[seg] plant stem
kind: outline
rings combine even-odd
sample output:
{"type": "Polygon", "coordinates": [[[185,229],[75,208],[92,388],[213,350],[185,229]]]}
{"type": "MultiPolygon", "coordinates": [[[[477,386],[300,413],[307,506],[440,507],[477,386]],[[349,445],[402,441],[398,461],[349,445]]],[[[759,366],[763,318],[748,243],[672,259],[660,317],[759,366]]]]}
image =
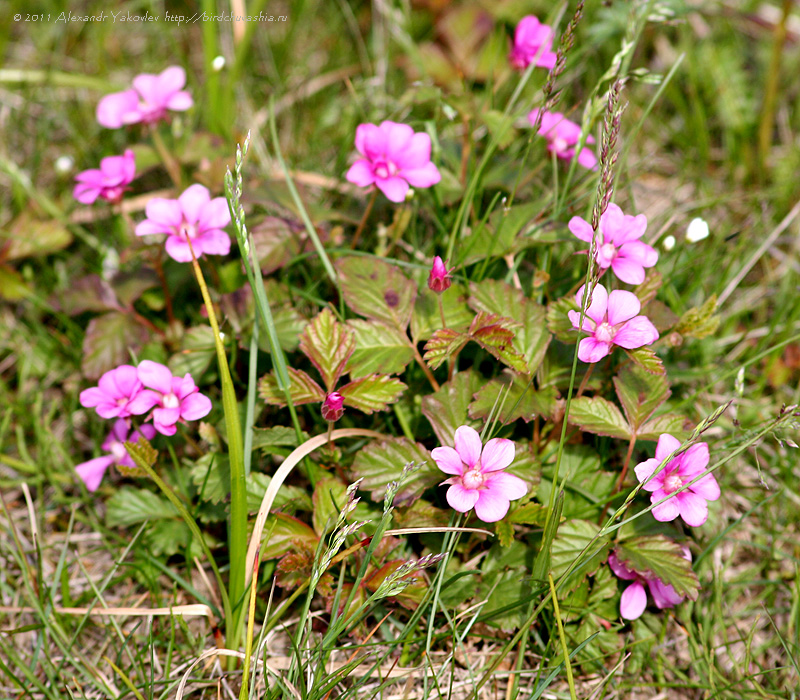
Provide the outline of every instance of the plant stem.
{"type": "Polygon", "coordinates": [[[351,245],[351,249],[355,249],[360,239],[360,237],[364,229],[377,197],[377,189],[374,189],[368,201],[366,208],[352,239],[351,245]]]}
{"type": "Polygon", "coordinates": [[[592,373],[595,363],[590,363],[582,380],[577,392],[575,396],[576,399],[581,397],[588,383],[588,381],[592,373]]]}
{"type": "Polygon", "coordinates": [[[178,190],[182,190],[182,182],[180,166],[166,147],[156,125],[151,123],[149,130],[155,147],[165,167],[170,178],[175,186],[178,190]]]}
{"type": "Polygon", "coordinates": [[[440,387],[429,367],[427,366],[419,352],[419,350],[413,342],[409,345],[411,345],[415,360],[422,369],[434,390],[435,391],[439,391],[440,387]]]}
{"type": "Polygon", "coordinates": [[[626,456],[624,461],[622,470],[615,489],[615,493],[621,491],[624,480],[627,473],[632,455],[637,439],[636,433],[631,436],[626,456]]]}

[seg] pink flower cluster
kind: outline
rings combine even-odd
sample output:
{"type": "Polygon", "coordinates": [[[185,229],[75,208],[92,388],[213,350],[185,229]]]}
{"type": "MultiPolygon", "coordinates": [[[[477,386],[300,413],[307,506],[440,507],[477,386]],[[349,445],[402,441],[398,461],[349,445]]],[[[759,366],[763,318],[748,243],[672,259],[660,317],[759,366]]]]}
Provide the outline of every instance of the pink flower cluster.
{"type": "MultiPolygon", "coordinates": [[[[609,554],[608,563],[615,575],[620,579],[634,581],[622,594],[620,604],[620,613],[623,618],[631,620],[639,618],[645,609],[647,602],[646,585],[649,590],[654,602],[659,609],[673,607],[684,600],[683,596],[679,595],[672,586],[651,575],[646,576],[626,567],[617,556],[616,551],[609,554]]],[[[683,557],[691,562],[691,556],[688,547],[683,547],[683,557]]]]}
{"type": "MultiPolygon", "coordinates": [[[[554,153],[560,159],[570,160],[576,157],[576,147],[580,140],[581,132],[580,125],[568,119],[561,113],[545,111],[542,116],[541,125],[538,130],[538,134],[545,137],[548,142],[547,148],[550,153],[554,153]]],[[[593,170],[597,169],[597,158],[592,151],[584,146],[577,155],[577,163],[588,169],[593,170]]],[[[539,115],[539,109],[534,109],[528,115],[528,119],[532,126],[536,125],[539,115]]],[[[595,137],[588,135],[585,144],[595,144],[595,137]]]]}
{"type": "Polygon", "coordinates": [[[530,15],[524,17],[516,26],[513,46],[509,56],[509,61],[514,68],[522,70],[526,68],[535,61],[536,67],[542,67],[552,70],[555,65],[557,56],[552,50],[553,32],[552,28],[541,23],[537,17],[530,15]]]}
{"type": "Polygon", "coordinates": [[[112,203],[118,203],[127,187],[133,180],[136,172],[134,151],[127,149],[122,156],[111,156],[102,158],[99,169],[89,169],[78,174],[75,178],[78,184],[74,188],[73,195],[75,199],[84,204],[92,204],[99,198],[103,199],[112,203]]]}

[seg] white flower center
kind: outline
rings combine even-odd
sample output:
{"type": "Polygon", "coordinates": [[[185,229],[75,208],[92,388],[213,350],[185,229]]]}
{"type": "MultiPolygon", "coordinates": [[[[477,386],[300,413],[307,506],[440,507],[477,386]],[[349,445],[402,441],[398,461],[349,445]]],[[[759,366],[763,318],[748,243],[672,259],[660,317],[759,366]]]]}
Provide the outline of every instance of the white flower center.
{"type": "Polygon", "coordinates": [[[385,179],[394,176],[398,170],[394,163],[387,161],[378,161],[374,167],[374,173],[378,178],[385,179]]]}
{"type": "Polygon", "coordinates": [[[197,226],[184,221],[180,226],[178,230],[179,235],[183,237],[188,240],[194,239],[197,234],[197,226]]]}
{"type": "Polygon", "coordinates": [[[610,264],[615,258],[617,254],[617,250],[613,243],[604,243],[598,251],[598,261],[602,264],[610,265],[610,264]]]}
{"type": "Polygon", "coordinates": [[[180,406],[180,401],[178,397],[173,393],[162,396],[162,406],[165,408],[176,408],[180,406]]]}
{"type": "Polygon", "coordinates": [[[479,465],[477,465],[472,469],[467,471],[461,476],[462,483],[465,488],[473,490],[481,488],[485,484],[486,479],[479,465]]]}
{"type": "Polygon", "coordinates": [[[116,463],[119,463],[123,458],[127,456],[127,452],[125,448],[123,443],[119,441],[116,441],[111,444],[110,448],[110,452],[114,459],[116,463]]]}
{"type": "Polygon", "coordinates": [[[665,477],[663,484],[663,489],[666,493],[670,494],[676,491],[683,486],[682,480],[679,474],[675,471],[665,477]]]}
{"type": "Polygon", "coordinates": [[[608,322],[604,322],[597,326],[594,335],[596,340],[605,343],[609,343],[614,339],[615,332],[612,326],[608,322]]]}
{"type": "Polygon", "coordinates": [[[568,142],[563,138],[556,136],[552,141],[552,145],[555,152],[559,154],[566,152],[570,147],[568,142]]]}

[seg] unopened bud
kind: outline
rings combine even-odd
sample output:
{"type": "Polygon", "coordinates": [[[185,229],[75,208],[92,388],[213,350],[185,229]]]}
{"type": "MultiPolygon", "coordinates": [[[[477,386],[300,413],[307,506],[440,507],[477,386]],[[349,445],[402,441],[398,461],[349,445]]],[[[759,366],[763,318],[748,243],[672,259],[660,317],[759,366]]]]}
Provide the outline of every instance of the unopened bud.
{"type": "Polygon", "coordinates": [[[441,293],[448,289],[451,285],[451,276],[440,256],[435,256],[429,277],[428,282],[429,289],[436,293],[441,293]]]}
{"type": "Polygon", "coordinates": [[[323,403],[321,410],[322,416],[326,421],[334,422],[340,419],[344,412],[344,397],[338,392],[333,392],[328,395],[323,403]]]}

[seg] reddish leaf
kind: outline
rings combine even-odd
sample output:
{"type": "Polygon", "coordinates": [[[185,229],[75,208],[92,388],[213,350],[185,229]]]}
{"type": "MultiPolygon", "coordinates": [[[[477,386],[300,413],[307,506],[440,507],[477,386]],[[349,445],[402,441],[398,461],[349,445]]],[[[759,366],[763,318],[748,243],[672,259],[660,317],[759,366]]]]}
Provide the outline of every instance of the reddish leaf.
{"type": "Polygon", "coordinates": [[[338,390],[344,398],[345,406],[351,406],[365,413],[370,414],[376,411],[385,410],[389,404],[396,402],[407,387],[399,379],[385,375],[375,374],[352,381],[338,390]]]}
{"type": "Polygon", "coordinates": [[[514,334],[511,328],[520,324],[512,319],[481,311],[472,322],[469,331],[470,338],[479,344],[484,349],[509,367],[520,372],[525,372],[528,368],[524,357],[513,348],[514,334]]]}
{"type": "Polygon", "coordinates": [[[87,379],[97,379],[104,373],[131,360],[131,351],[137,352],[149,340],[149,333],[144,327],[125,314],[113,311],[102,315],[91,320],[87,328],[83,344],[82,370],[87,379]]]}
{"type": "MultiPolygon", "coordinates": [[[[289,368],[290,384],[290,392],[292,400],[295,405],[317,402],[322,402],[327,395],[324,391],[305,371],[289,368]]],[[[260,378],[258,387],[259,395],[266,403],[279,406],[286,406],[286,400],[284,392],[280,390],[274,373],[270,373],[260,378]]]]}
{"type": "Polygon", "coordinates": [[[353,331],[345,325],[339,323],[330,309],[324,308],[306,327],[300,337],[300,349],[311,361],[321,374],[328,393],[332,392],[337,384],[347,362],[355,349],[355,337],[353,331]]]}
{"type": "Polygon", "coordinates": [[[431,369],[437,369],[448,359],[459,352],[469,340],[469,334],[461,333],[451,328],[438,329],[424,346],[424,359],[431,369]]]}

